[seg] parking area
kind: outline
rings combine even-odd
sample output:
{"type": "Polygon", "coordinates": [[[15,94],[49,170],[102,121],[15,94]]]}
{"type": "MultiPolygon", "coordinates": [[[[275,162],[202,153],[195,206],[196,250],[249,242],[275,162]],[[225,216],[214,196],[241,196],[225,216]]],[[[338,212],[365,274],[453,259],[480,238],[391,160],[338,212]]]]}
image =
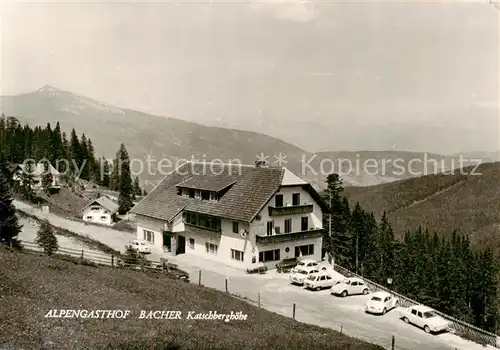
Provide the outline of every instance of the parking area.
{"type": "MultiPolygon", "coordinates": [[[[371,294],[365,295],[348,296],[344,298],[331,295],[330,290],[312,291],[301,286],[289,284],[289,273],[281,274],[272,269],[262,275],[250,275],[242,271],[210,261],[201,257],[195,257],[186,255],[172,256],[164,255],[172,262],[176,263],[183,269],[190,273],[190,279],[192,283],[198,283],[200,267],[201,265],[201,283],[205,286],[224,291],[227,277],[228,292],[248,299],[266,309],[289,317],[293,317],[293,307],[295,303],[295,317],[297,321],[334,329],[341,331],[351,336],[375,343],[387,348],[391,346],[392,336],[395,336],[395,349],[461,349],[468,350],[494,348],[482,346],[449,333],[435,335],[429,334],[414,326],[406,324],[399,318],[399,309],[394,309],[382,316],[367,314],[364,309],[365,303],[371,298],[371,294]]],[[[330,268],[329,271],[334,279],[341,279],[344,277],[330,268]]]]}

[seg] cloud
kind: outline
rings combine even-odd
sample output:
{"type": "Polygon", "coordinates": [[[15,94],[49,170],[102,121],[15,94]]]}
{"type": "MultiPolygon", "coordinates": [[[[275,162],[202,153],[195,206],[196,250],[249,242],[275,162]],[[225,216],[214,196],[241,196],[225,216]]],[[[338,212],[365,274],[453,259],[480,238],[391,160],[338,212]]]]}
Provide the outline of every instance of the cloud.
{"type": "Polygon", "coordinates": [[[269,0],[265,1],[251,1],[249,4],[250,8],[259,11],[265,11],[275,16],[280,19],[285,20],[302,23],[310,22],[318,18],[319,12],[318,5],[315,0],[303,0],[305,1],[297,0],[269,0]]]}

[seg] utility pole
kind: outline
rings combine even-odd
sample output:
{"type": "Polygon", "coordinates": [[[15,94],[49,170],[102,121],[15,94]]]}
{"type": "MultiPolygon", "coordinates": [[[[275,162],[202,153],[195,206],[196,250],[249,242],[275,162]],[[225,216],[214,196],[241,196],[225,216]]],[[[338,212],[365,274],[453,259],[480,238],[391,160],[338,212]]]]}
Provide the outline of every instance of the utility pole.
{"type": "Polygon", "coordinates": [[[332,235],[332,200],[331,191],[330,187],[328,191],[329,197],[330,208],[329,213],[329,236],[331,239],[332,235]]]}
{"type": "Polygon", "coordinates": [[[358,235],[356,235],[356,274],[358,274],[358,235]]]}

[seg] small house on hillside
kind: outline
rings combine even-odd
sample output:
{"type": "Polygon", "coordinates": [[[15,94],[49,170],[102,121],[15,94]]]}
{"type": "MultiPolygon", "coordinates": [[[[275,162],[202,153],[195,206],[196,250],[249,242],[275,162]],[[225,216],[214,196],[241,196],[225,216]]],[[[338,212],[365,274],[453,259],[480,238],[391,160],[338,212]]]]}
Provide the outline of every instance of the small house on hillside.
{"type": "Polygon", "coordinates": [[[43,176],[49,173],[52,174],[52,184],[50,188],[60,188],[60,179],[61,175],[58,170],[53,167],[50,163],[44,162],[40,162],[35,165],[33,165],[32,170],[28,169],[27,164],[18,164],[14,167],[13,176],[13,180],[21,183],[23,178],[22,176],[23,172],[28,173],[32,175],[33,181],[32,188],[36,190],[42,188],[42,182],[43,176]]]}
{"type": "Polygon", "coordinates": [[[104,196],[95,199],[90,201],[82,210],[82,216],[84,221],[107,225],[112,225],[113,221],[112,218],[113,214],[117,213],[118,209],[118,204],[117,204],[108,198],[104,196]]]}

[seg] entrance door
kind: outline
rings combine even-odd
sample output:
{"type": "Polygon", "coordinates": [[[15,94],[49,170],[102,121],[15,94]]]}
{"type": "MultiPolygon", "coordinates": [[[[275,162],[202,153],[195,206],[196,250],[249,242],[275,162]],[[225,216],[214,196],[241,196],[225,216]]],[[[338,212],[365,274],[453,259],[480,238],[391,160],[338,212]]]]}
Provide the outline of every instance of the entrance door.
{"type": "Polygon", "coordinates": [[[184,254],[185,252],[185,248],[186,244],[185,237],[180,235],[179,235],[177,237],[177,250],[176,254],[184,254]]]}

